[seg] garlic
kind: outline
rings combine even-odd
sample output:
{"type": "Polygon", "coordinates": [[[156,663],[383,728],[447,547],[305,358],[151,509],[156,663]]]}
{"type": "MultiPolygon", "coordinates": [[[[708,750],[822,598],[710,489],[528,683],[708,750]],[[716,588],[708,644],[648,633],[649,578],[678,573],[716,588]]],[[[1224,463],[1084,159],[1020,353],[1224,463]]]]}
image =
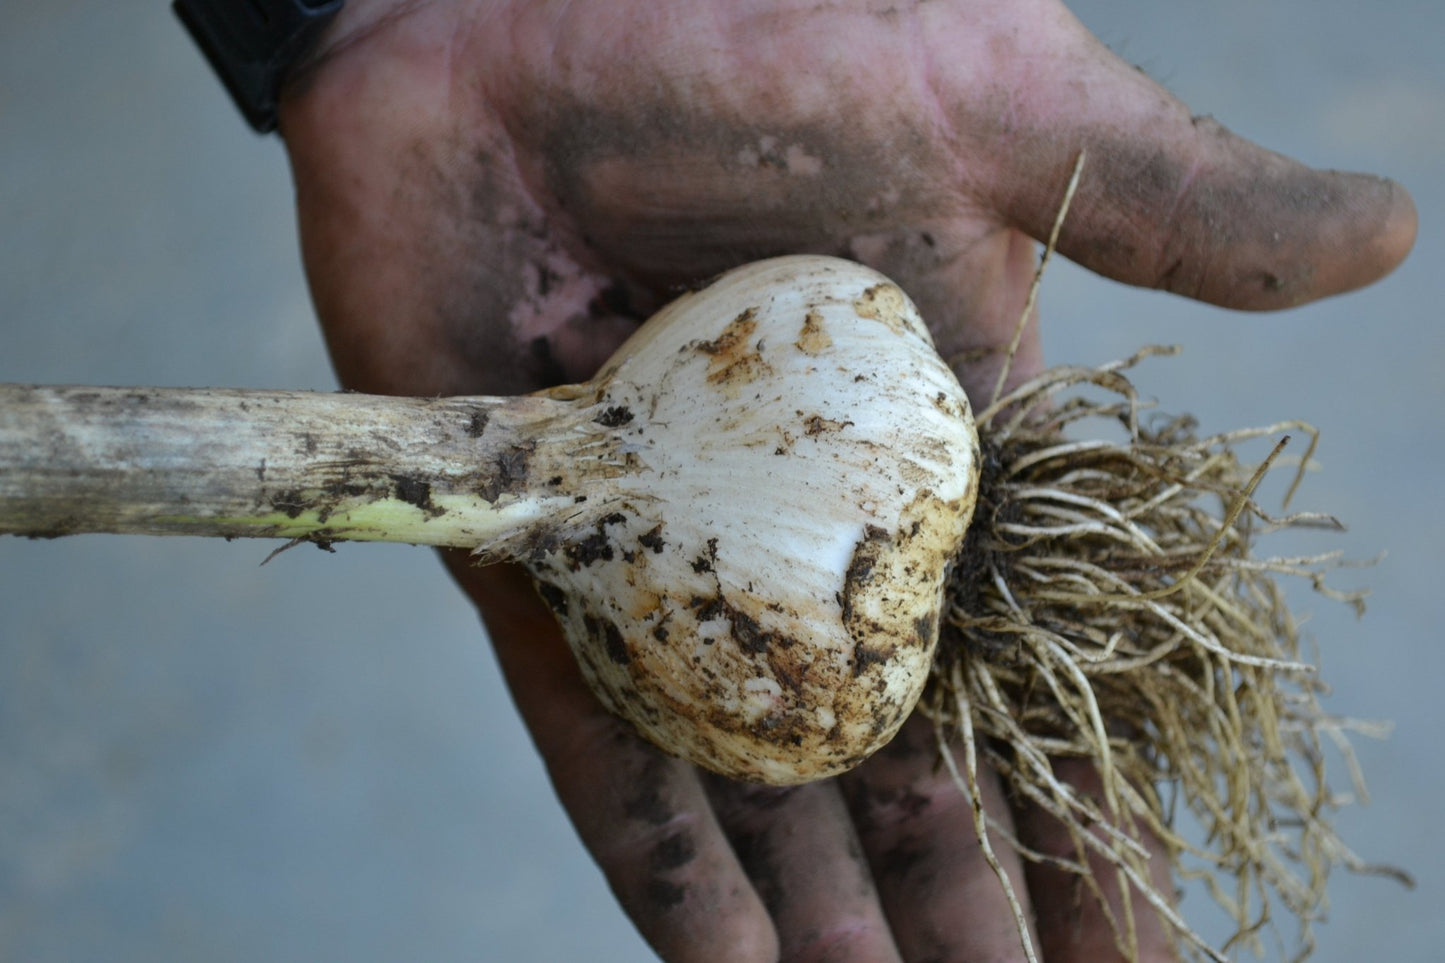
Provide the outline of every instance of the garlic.
{"type": "Polygon", "coordinates": [[[883,276],[848,261],[799,255],[750,264],[667,306],[637,332],[591,381],[518,398],[403,399],[293,392],[0,387],[0,533],[51,535],[98,531],[400,541],[473,548],[481,561],[516,560],[528,568],[559,620],[586,679],[603,702],[665,750],[725,775],[781,785],[844,772],[886,742],[912,710],[929,675],[946,572],[960,547],[977,496],[978,447],[967,400],[904,293],[883,276]]]}

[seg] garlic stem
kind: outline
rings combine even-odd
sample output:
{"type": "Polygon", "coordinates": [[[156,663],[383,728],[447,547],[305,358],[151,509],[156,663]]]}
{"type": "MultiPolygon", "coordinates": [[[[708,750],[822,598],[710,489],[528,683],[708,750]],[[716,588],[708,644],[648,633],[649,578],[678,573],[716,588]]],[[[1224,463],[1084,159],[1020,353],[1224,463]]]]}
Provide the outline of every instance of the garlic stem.
{"type": "Polygon", "coordinates": [[[526,534],[534,524],[585,503],[574,452],[606,429],[588,421],[584,404],[546,397],[418,399],[286,391],[68,387],[0,385],[0,533],[40,537],[96,532],[379,541],[473,548],[526,534]]]}

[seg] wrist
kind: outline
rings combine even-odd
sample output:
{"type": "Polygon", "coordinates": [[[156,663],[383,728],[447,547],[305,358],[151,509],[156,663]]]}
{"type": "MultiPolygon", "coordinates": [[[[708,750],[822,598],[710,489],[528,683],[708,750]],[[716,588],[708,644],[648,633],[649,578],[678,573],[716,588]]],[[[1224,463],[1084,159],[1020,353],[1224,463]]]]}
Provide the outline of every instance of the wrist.
{"type": "Polygon", "coordinates": [[[281,89],[291,69],[308,54],[328,24],[342,8],[346,0],[253,0],[244,4],[215,0],[173,0],[173,10],[250,126],[258,133],[268,133],[276,128],[281,89]]]}
{"type": "Polygon", "coordinates": [[[331,20],[303,59],[297,63],[287,84],[288,89],[293,81],[302,80],[326,61],[345,49],[363,40],[388,23],[417,8],[429,5],[432,0],[345,0],[344,6],[331,20]]]}
{"type": "Polygon", "coordinates": [[[303,61],[296,64],[282,89],[278,111],[283,136],[289,138],[298,127],[316,123],[328,126],[339,99],[354,106],[364,102],[369,113],[386,112],[394,102],[403,100],[402,92],[429,81],[438,70],[449,69],[447,47],[459,30],[460,8],[474,15],[482,2],[461,4],[444,0],[346,0],[344,8],[328,25],[303,61]]]}

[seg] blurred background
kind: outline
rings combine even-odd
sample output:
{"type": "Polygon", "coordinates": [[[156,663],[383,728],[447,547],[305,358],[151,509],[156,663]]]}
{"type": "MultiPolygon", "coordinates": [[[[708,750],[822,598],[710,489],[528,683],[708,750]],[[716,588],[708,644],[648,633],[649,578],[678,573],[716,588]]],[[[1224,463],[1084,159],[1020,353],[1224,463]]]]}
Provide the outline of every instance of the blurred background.
{"type": "MultiPolygon", "coordinates": [[[[572,833],[512,708],[478,624],[426,549],[343,546],[335,556],[298,548],[260,567],[271,545],[87,536],[54,542],[0,541],[0,959],[21,961],[294,960],[650,960],[572,833]]],[[[1207,432],[1301,417],[1322,429],[1321,464],[1296,504],[1348,519],[1348,535],[1307,539],[1304,547],[1385,559],[1340,581],[1374,588],[1367,616],[1299,592],[1339,714],[1394,720],[1391,739],[1356,743],[1374,801],[1341,813],[1343,835],[1365,859],[1408,866],[1420,883],[1412,893],[1380,879],[1336,875],[1331,920],[1320,932],[1319,962],[1437,959],[1445,940],[1440,679],[1445,660],[1436,625],[1445,519],[1439,507],[1445,351],[1445,60],[1438,51],[1445,10],[1436,0],[1084,0],[1071,7],[1109,46],[1236,131],[1318,166],[1375,171],[1402,180],[1420,205],[1421,238],[1409,262],[1369,290],[1275,316],[1241,316],[1106,282],[1057,261],[1043,287],[1047,351],[1054,362],[1101,363],[1153,342],[1185,344],[1183,357],[1149,362],[1137,381],[1168,410],[1194,412],[1207,432]]],[[[250,134],[164,4],[56,0],[0,3],[0,381],[334,388],[298,264],[287,172],[280,143],[250,134]]],[[[1189,892],[1184,907],[1216,937],[1223,933],[1201,894],[1189,892]]]]}

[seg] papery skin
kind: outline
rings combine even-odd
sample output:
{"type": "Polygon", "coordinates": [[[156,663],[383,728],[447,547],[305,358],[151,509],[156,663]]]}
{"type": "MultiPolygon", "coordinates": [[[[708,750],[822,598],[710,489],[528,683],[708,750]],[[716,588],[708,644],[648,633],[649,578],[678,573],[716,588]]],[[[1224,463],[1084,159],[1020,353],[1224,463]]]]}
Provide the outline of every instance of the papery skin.
{"type": "Polygon", "coordinates": [[[776,784],[800,783],[847,771],[889,740],[917,702],[932,666],[944,578],[962,542],[977,497],[978,445],[967,397],[935,350],[915,307],[895,284],[870,269],[831,257],[797,256],[751,264],[666,307],[584,387],[598,419],[617,425],[605,447],[589,443],[580,470],[613,474],[606,498],[591,496],[565,528],[507,551],[521,555],[559,618],[588,683],[605,703],[662,748],[730,777],[776,784]]]}

